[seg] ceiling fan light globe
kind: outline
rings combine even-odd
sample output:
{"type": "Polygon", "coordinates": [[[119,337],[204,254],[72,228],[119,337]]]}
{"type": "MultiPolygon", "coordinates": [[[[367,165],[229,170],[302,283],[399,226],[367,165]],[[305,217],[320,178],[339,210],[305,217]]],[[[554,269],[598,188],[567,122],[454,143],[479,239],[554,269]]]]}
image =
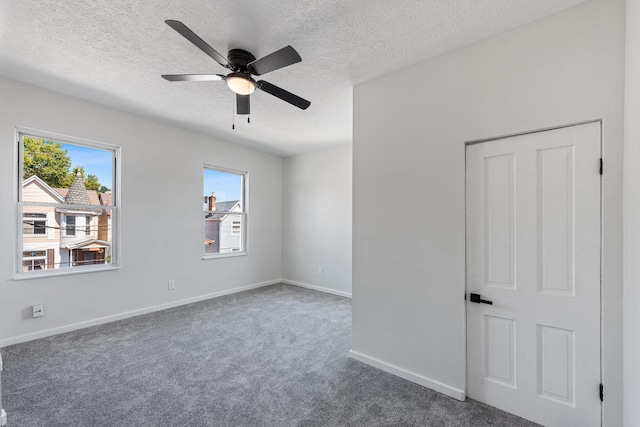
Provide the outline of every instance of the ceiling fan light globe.
{"type": "Polygon", "coordinates": [[[256,82],[252,78],[239,74],[233,75],[233,74],[226,77],[226,82],[228,86],[231,90],[237,94],[242,95],[248,95],[254,92],[256,88],[256,82]]]}

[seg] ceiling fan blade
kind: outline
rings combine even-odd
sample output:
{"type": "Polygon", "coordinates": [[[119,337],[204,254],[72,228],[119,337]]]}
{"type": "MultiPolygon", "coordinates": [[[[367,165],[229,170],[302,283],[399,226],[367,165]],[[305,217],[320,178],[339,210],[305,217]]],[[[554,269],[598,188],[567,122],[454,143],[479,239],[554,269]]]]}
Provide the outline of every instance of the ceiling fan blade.
{"type": "Polygon", "coordinates": [[[237,114],[240,115],[246,115],[250,114],[250,96],[248,95],[244,95],[236,94],[237,110],[237,114]]]}
{"type": "Polygon", "coordinates": [[[225,76],[217,74],[178,74],[174,75],[162,75],[163,78],[169,81],[218,81],[223,80],[225,76]]]}
{"type": "Polygon", "coordinates": [[[254,75],[262,75],[267,73],[293,64],[301,61],[301,57],[294,48],[290,46],[287,46],[268,55],[253,61],[248,64],[247,66],[254,75]]]}
{"type": "Polygon", "coordinates": [[[287,91],[268,82],[264,81],[258,81],[257,84],[258,88],[299,108],[305,110],[310,106],[310,102],[298,96],[287,91]]]}
{"type": "Polygon", "coordinates": [[[220,54],[192,31],[185,25],[182,22],[174,20],[166,20],[165,22],[171,27],[191,42],[205,53],[216,61],[221,65],[228,68],[229,64],[226,58],[220,54]]]}

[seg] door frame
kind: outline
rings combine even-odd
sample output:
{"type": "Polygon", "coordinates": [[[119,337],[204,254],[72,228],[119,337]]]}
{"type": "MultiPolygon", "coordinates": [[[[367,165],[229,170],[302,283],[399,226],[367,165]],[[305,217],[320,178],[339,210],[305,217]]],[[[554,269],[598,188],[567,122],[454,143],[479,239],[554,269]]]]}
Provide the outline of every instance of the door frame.
{"type": "MultiPolygon", "coordinates": [[[[467,271],[468,259],[467,236],[467,172],[468,168],[467,161],[467,150],[469,146],[484,143],[515,137],[567,128],[594,123],[598,123],[600,127],[600,157],[602,162],[604,158],[604,123],[603,119],[594,119],[567,124],[553,126],[526,131],[500,135],[500,136],[477,139],[464,142],[464,211],[465,218],[464,225],[464,234],[465,238],[464,249],[465,276],[464,303],[464,320],[463,324],[465,341],[464,344],[465,352],[464,356],[465,366],[464,392],[466,397],[468,394],[468,378],[469,372],[468,365],[469,355],[467,345],[468,338],[467,323],[467,297],[468,291],[467,271]]],[[[600,385],[604,384],[604,316],[603,303],[604,299],[603,278],[604,248],[603,240],[604,238],[604,202],[603,171],[601,162],[600,180],[599,217],[600,228],[599,235],[600,239],[599,244],[600,248],[599,253],[599,286],[600,296],[599,319],[600,337],[599,342],[600,370],[600,385]]],[[[604,426],[604,400],[601,399],[600,406],[600,425],[604,426]]]]}

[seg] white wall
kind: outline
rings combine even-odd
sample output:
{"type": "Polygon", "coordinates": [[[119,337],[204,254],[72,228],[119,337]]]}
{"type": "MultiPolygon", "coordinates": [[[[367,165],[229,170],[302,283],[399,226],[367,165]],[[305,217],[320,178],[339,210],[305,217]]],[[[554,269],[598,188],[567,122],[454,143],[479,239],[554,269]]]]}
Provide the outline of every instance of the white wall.
{"type": "Polygon", "coordinates": [[[640,279],[640,245],[640,78],[640,0],[627,0],[626,29],[626,62],[625,127],[625,192],[624,197],[625,209],[624,213],[625,217],[625,249],[624,326],[624,426],[640,426],[640,370],[637,365],[640,360],[640,279]]]}
{"type": "Polygon", "coordinates": [[[0,79],[0,276],[0,344],[5,345],[67,329],[105,321],[121,316],[253,285],[279,280],[281,276],[282,198],[282,159],[91,103],[6,79],[0,79]],[[121,209],[121,269],[112,271],[17,281],[13,281],[16,213],[14,194],[16,179],[14,125],[104,142],[123,147],[120,161],[122,190],[121,209]],[[202,232],[203,163],[247,171],[249,175],[249,256],[202,260],[202,232]],[[31,319],[29,306],[37,303],[45,304],[45,317],[31,319]],[[168,279],[176,279],[176,290],[167,291],[168,279]]]}
{"type": "Polygon", "coordinates": [[[283,277],[285,281],[346,296],[351,296],[352,208],[352,162],[351,145],[340,146],[285,158],[283,176],[284,183],[283,218],[283,277]],[[318,268],[322,268],[322,274],[318,274],[318,268]]]}
{"type": "Polygon", "coordinates": [[[603,272],[605,420],[610,427],[622,424],[622,173],[625,9],[623,0],[595,0],[378,79],[354,87],[353,192],[354,196],[353,285],[353,326],[352,347],[354,357],[460,398],[465,394],[465,206],[465,141],[481,139],[594,119],[603,119],[605,172],[603,179],[603,272]],[[390,214],[380,207],[394,208],[394,219],[404,227],[380,238],[390,214]]]}

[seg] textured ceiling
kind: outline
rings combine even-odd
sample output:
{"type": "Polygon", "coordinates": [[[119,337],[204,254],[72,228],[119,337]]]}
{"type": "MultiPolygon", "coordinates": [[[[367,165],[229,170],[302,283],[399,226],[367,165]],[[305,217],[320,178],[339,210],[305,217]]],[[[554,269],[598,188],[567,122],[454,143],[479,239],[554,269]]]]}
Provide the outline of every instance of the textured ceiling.
{"type": "Polygon", "coordinates": [[[352,86],[578,4],[585,0],[382,0],[144,0],[0,0],[0,75],[166,122],[279,155],[296,154],[351,140],[352,86]],[[262,91],[251,96],[251,124],[242,116],[236,116],[236,130],[231,129],[234,97],[223,82],[167,82],[159,75],[186,73],[227,73],[224,69],[164,23],[166,19],[180,20],[223,55],[231,48],[244,48],[259,58],[290,44],[301,54],[302,62],[260,77],[311,101],[310,109],[302,111],[262,91]]]}

